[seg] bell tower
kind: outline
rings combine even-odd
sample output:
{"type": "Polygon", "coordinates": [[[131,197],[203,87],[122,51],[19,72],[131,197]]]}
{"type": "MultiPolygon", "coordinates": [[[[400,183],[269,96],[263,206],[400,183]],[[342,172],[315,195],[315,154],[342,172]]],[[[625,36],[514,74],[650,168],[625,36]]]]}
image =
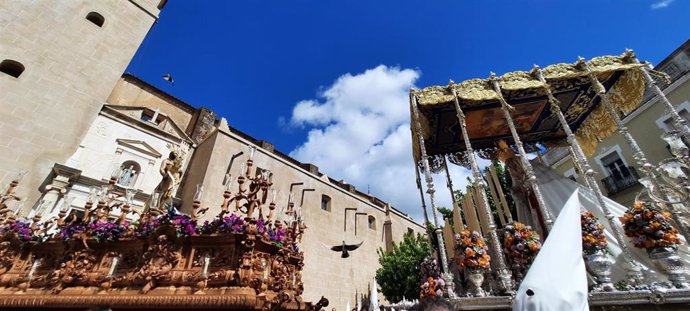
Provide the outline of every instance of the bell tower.
{"type": "Polygon", "coordinates": [[[166,0],[107,0],[99,1],[77,0],[70,1],[48,0],[44,1],[4,1],[0,3],[0,185],[6,185],[19,169],[29,171],[20,184],[18,193],[33,203],[39,195],[38,187],[49,174],[54,163],[64,163],[67,158],[74,153],[90,125],[150,29],[156,22],[166,0]]]}

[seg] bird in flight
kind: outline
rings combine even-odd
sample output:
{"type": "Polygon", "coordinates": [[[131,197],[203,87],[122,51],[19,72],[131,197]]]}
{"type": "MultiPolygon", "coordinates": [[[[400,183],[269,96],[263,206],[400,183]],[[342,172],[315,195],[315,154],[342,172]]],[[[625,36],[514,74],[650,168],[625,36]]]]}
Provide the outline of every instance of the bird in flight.
{"type": "Polygon", "coordinates": [[[358,244],[354,244],[350,245],[346,244],[344,240],[341,245],[334,246],[330,248],[332,251],[341,252],[341,258],[347,258],[351,255],[349,255],[349,251],[353,251],[360,247],[363,243],[363,241],[358,244]]]}
{"type": "Polygon", "coordinates": [[[169,73],[165,73],[167,74],[163,74],[162,77],[165,80],[171,83],[171,85],[174,85],[174,80],[171,74],[169,73]]]}

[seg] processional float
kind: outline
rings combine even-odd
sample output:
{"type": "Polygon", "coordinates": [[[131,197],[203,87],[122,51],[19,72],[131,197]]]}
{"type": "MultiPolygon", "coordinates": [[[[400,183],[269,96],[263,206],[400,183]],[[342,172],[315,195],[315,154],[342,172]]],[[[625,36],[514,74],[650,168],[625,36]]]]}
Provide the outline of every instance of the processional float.
{"type": "MultiPolygon", "coordinates": [[[[496,212],[503,228],[497,228],[487,197],[487,185],[494,196],[510,189],[497,189],[491,178],[482,176],[476,157],[495,160],[507,152],[515,152],[532,200],[545,234],[551,229],[555,218],[547,207],[528,154],[539,150],[541,146],[570,148],[573,164],[583,173],[586,186],[590,189],[610,226],[614,240],[621,247],[622,261],[614,264],[625,266],[628,288],[638,296],[627,296],[614,288],[610,276],[611,263],[602,256],[589,258],[588,271],[595,282],[592,291],[591,305],[612,303],[626,299],[630,302],[690,301],[690,291],[683,289],[668,293],[662,285],[647,286],[639,265],[631,254],[628,237],[638,238],[645,233],[619,219],[610,211],[587,158],[594,153],[598,142],[618,131],[633,151],[635,159],[642,173],[640,181],[646,188],[648,202],[632,207],[624,216],[635,220],[646,215],[653,217],[646,222],[660,227],[663,239],[645,245],[658,251],[648,251],[660,270],[666,274],[671,284],[667,287],[686,288],[685,267],[673,248],[677,242],[675,235],[678,231],[690,241],[684,213],[690,194],[687,173],[690,169],[688,148],[681,139],[690,137],[690,128],[661,90],[652,76],[664,81],[665,75],[652,70],[648,64],[639,62],[632,50],[618,56],[602,56],[587,61],[581,58],[570,64],[557,64],[541,68],[535,65],[531,71],[510,72],[499,77],[492,73],[488,79],[475,79],[444,85],[410,90],[411,123],[415,166],[425,220],[429,222],[424,193],[428,194],[439,247],[441,268],[451,297],[464,296],[511,296],[520,280],[520,269],[507,262],[514,233],[529,248],[536,252],[540,246],[538,238],[520,224],[505,224],[512,221],[511,213],[500,209],[496,212]],[[679,131],[664,135],[663,139],[669,143],[673,156],[656,166],[651,164],[619,116],[630,113],[640,105],[646,88],[650,89],[671,115],[679,131]],[[446,172],[447,182],[455,205],[453,234],[447,222],[444,230],[439,222],[432,173],[446,172]],[[447,161],[471,169],[473,180],[471,197],[456,203],[447,161]],[[452,255],[464,273],[465,288],[453,291],[453,266],[448,257],[452,255]],[[461,216],[457,206],[469,202],[475,209],[461,216]],[[482,262],[483,249],[491,255],[491,263],[482,262]],[[458,252],[446,251],[447,247],[463,248],[458,252]],[[422,188],[421,172],[426,182],[426,192],[422,188]],[[478,246],[474,240],[483,239],[487,242],[478,246]],[[477,271],[484,263],[488,271],[477,271]],[[482,286],[484,275],[491,280],[482,286]],[[465,225],[480,232],[474,234],[465,225]]],[[[583,237],[592,241],[589,255],[596,254],[606,246],[605,237],[599,238],[602,227],[583,210],[583,223],[590,223],[591,227],[583,228],[583,237]]],[[[475,300],[477,308],[487,304],[499,308],[501,301],[475,300]]]]}
{"type": "Polygon", "coordinates": [[[299,209],[290,199],[287,206],[278,206],[276,199],[277,189],[273,189],[273,173],[266,171],[252,175],[253,162],[250,156],[242,166],[238,178],[226,174],[219,215],[204,221],[200,218],[209,208],[200,206],[204,187],[199,184],[191,206],[191,215],[180,213],[172,205],[172,197],[162,201],[160,193],[152,193],[143,211],[131,209],[136,190],[117,187],[115,176],[105,185],[92,187],[81,217],[77,216],[70,203],[62,204],[57,218],[42,221],[40,215],[20,220],[14,216],[15,208],[12,202],[20,198],[15,193],[24,174],[17,175],[0,198],[0,306],[7,308],[87,308],[97,306],[132,309],[166,308],[171,309],[213,308],[255,310],[319,310],[329,303],[324,297],[316,305],[302,300],[303,286],[301,274],[304,263],[303,253],[297,246],[306,228],[299,209]]]}

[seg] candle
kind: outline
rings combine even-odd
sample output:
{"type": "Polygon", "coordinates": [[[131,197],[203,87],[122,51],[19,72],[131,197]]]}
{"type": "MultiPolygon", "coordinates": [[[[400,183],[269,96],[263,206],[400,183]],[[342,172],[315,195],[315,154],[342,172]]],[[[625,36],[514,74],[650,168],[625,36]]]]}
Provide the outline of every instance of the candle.
{"type": "Polygon", "coordinates": [[[201,200],[203,193],[203,184],[197,184],[197,189],[193,199],[195,201],[201,201],[201,200]]]}
{"type": "Polygon", "coordinates": [[[226,191],[230,192],[234,181],[233,182],[232,175],[228,173],[228,174],[225,175],[225,191],[226,191]]]}
{"type": "Polygon", "coordinates": [[[244,163],[241,163],[240,168],[240,176],[246,175],[246,163],[242,162],[244,163]]]}
{"type": "Polygon", "coordinates": [[[43,259],[36,259],[34,260],[28,275],[28,279],[31,280],[37,269],[39,265],[42,260],[43,259]]]}
{"type": "Polygon", "coordinates": [[[137,189],[126,189],[125,192],[126,200],[126,204],[130,206],[132,206],[134,197],[139,190],[137,189]]]}
{"type": "Polygon", "coordinates": [[[207,252],[204,257],[204,261],[203,270],[201,276],[205,278],[206,278],[208,274],[208,270],[210,262],[210,256],[207,252]]]}
{"type": "Polygon", "coordinates": [[[249,153],[249,160],[253,160],[254,154],[256,150],[257,149],[253,146],[249,145],[248,147],[249,153]]]}
{"type": "Polygon", "coordinates": [[[100,187],[96,186],[91,186],[90,189],[88,198],[88,202],[94,202],[99,197],[100,187]]]}
{"type": "Polygon", "coordinates": [[[274,189],[269,190],[271,191],[271,202],[275,202],[277,195],[279,191],[280,190],[274,189]]]}
{"type": "Polygon", "coordinates": [[[269,271],[267,267],[266,260],[264,259],[262,259],[262,266],[264,273],[263,271],[264,280],[268,279],[269,271]]]}
{"type": "Polygon", "coordinates": [[[150,207],[155,209],[159,207],[160,192],[154,192],[151,196],[150,203],[150,207]]]}
{"type": "Polygon", "coordinates": [[[119,262],[119,260],[120,258],[116,256],[117,257],[113,257],[109,271],[106,277],[111,279],[119,262]]]}
{"type": "Polygon", "coordinates": [[[106,202],[106,201],[108,197],[108,186],[106,185],[102,185],[104,186],[101,186],[100,196],[99,200],[102,202],[106,202]]]}

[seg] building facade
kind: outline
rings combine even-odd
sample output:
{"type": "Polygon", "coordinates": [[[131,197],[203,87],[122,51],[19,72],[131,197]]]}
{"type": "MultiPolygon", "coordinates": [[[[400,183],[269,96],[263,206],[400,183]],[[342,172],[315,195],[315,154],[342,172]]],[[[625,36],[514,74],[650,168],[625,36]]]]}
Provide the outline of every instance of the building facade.
{"type": "MultiPolygon", "coordinates": [[[[18,169],[27,169],[29,173],[22,182],[27,190],[22,195],[27,196],[30,202],[36,201],[39,188],[55,163],[64,163],[75,151],[115,85],[146,35],[157,19],[166,0],[96,1],[4,1],[0,7],[0,88],[0,131],[3,137],[0,147],[0,183],[8,183],[18,169]]],[[[30,206],[26,205],[24,213],[28,213],[30,206]]]]}
{"type": "MultiPolygon", "coordinates": [[[[253,138],[230,126],[211,110],[190,105],[132,75],[122,73],[154,22],[166,1],[142,0],[120,1],[16,1],[3,4],[0,15],[12,18],[0,21],[0,60],[6,65],[0,65],[0,104],[2,141],[0,145],[0,183],[7,184],[18,169],[30,171],[16,191],[28,202],[16,213],[20,216],[41,216],[43,220],[53,219],[63,208],[79,216],[93,188],[101,187],[115,178],[117,189],[136,189],[133,208],[140,212],[150,200],[162,178],[160,167],[173,151],[182,172],[174,190],[173,203],[183,212],[191,212],[197,185],[203,185],[202,206],[210,209],[204,216],[207,220],[220,211],[227,174],[239,177],[241,164],[249,157],[248,146],[255,146],[254,169],[274,173],[273,188],[279,190],[274,201],[279,208],[286,205],[291,196],[308,227],[300,245],[305,257],[303,276],[305,301],[318,301],[323,294],[338,310],[347,305],[366,305],[378,263],[378,250],[387,251],[407,233],[425,233],[424,228],[409,217],[376,197],[360,192],[353,186],[324,175],[315,164],[301,163],[278,151],[268,142],[253,138]],[[348,259],[329,249],[344,242],[351,244],[363,243],[348,259]]],[[[138,216],[132,213],[129,220],[136,221],[138,216]]],[[[117,217],[119,212],[115,210],[110,217],[117,217]]],[[[11,208],[21,206],[13,201],[11,208]]]]}
{"type": "MultiPolygon", "coordinates": [[[[644,187],[638,182],[638,165],[633,157],[633,153],[621,133],[615,133],[599,143],[595,152],[588,160],[595,171],[599,185],[605,195],[625,206],[631,206],[636,196],[644,187]]],[[[662,103],[648,90],[644,97],[641,106],[623,117],[623,122],[644,152],[649,162],[655,165],[664,159],[672,157],[668,147],[660,137],[666,132],[675,130],[671,116],[662,103]]],[[[670,81],[661,89],[670,101],[677,109],[682,117],[690,122],[690,40],[688,40],[653,68],[669,75],[670,81]]],[[[584,184],[584,179],[574,166],[568,148],[554,148],[545,153],[543,158],[546,163],[561,174],[584,184]]]]}

